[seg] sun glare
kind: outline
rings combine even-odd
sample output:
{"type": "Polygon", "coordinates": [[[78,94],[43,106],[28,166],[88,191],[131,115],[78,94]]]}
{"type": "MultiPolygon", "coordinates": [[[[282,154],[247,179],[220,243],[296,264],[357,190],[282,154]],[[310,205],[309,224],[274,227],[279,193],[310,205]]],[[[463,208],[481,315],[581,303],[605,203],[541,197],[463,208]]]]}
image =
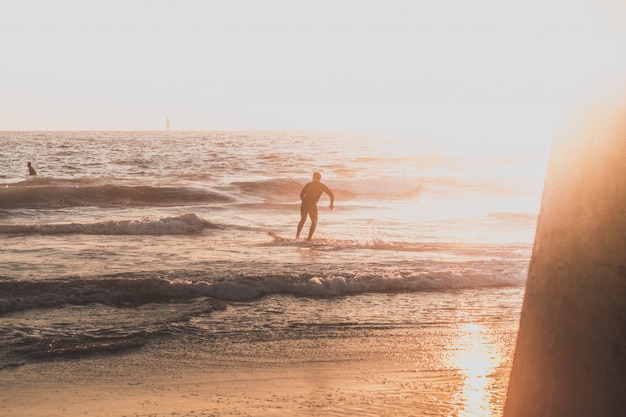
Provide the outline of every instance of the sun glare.
{"type": "Polygon", "coordinates": [[[489,335],[488,330],[484,325],[467,323],[459,326],[457,336],[447,353],[448,366],[452,369],[457,369],[463,380],[463,385],[457,393],[455,403],[460,404],[458,417],[489,417],[494,415],[492,393],[490,389],[494,373],[503,360],[502,353],[497,350],[495,342],[489,335]]]}

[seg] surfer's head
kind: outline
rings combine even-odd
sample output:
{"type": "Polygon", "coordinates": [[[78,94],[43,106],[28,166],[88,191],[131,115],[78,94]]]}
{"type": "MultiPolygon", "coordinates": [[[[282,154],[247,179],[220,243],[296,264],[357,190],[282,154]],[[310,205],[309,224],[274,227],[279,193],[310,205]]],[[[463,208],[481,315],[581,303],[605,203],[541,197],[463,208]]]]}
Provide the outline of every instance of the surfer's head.
{"type": "Polygon", "coordinates": [[[313,175],[313,180],[316,181],[320,181],[321,179],[321,174],[318,172],[314,172],[313,175]]]}

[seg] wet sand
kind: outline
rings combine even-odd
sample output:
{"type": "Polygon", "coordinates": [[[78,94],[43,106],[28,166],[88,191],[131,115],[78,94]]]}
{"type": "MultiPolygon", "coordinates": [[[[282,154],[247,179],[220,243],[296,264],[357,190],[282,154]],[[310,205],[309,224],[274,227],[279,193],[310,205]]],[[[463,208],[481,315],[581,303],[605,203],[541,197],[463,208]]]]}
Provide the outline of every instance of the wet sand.
{"type": "Polygon", "coordinates": [[[501,416],[517,326],[510,324],[490,328],[461,326],[459,332],[437,328],[413,330],[392,335],[384,333],[351,339],[285,341],[270,343],[242,343],[213,346],[202,352],[190,345],[185,358],[172,353],[181,351],[179,346],[161,345],[119,355],[57,360],[29,364],[0,371],[0,415],[17,417],[72,416],[334,416],[501,416]],[[491,335],[492,339],[479,341],[470,337],[477,332],[491,335]]]}
{"type": "MultiPolygon", "coordinates": [[[[337,369],[327,365],[309,369],[288,368],[238,371],[226,373],[201,373],[185,376],[154,376],[147,380],[141,380],[126,376],[117,381],[107,378],[94,379],[79,376],[67,381],[14,381],[7,389],[3,389],[1,408],[7,416],[200,416],[277,416],[300,415],[350,415],[359,416],[378,415],[413,415],[410,407],[413,402],[406,399],[412,395],[409,385],[398,385],[399,379],[394,377],[394,372],[374,375],[364,369],[337,369]]],[[[400,379],[409,379],[399,373],[400,379]]]]}

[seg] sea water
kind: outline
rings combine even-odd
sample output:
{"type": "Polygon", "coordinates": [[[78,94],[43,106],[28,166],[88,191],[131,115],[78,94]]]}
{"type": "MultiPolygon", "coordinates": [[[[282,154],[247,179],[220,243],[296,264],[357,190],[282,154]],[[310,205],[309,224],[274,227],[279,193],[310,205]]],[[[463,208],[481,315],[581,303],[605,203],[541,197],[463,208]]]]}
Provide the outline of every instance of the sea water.
{"type": "MultiPolygon", "coordinates": [[[[343,342],[375,337],[377,347],[363,351],[372,355],[407,355],[388,346],[394,340],[434,328],[439,336],[428,342],[416,337],[414,355],[429,358],[428,349],[442,353],[466,351],[466,364],[451,361],[447,366],[462,369],[474,360],[472,352],[481,352],[493,362],[482,377],[492,380],[490,413],[498,415],[515,340],[487,336],[499,326],[516,329],[533,240],[543,171],[529,155],[460,152],[423,141],[332,132],[0,132],[0,372],[12,372],[31,362],[74,360],[96,356],[113,357],[164,349],[184,355],[214,355],[219,346],[255,342],[259,357],[272,358],[274,343],[295,340],[343,342]],[[316,170],[335,195],[335,209],[330,211],[328,195],[321,195],[318,228],[312,241],[294,239],[299,216],[299,192],[316,170]],[[37,169],[38,176],[28,176],[27,161],[37,169]]],[[[436,366],[425,359],[420,366],[423,373],[436,366]]],[[[460,404],[451,404],[450,414],[462,415],[460,404]]]]}

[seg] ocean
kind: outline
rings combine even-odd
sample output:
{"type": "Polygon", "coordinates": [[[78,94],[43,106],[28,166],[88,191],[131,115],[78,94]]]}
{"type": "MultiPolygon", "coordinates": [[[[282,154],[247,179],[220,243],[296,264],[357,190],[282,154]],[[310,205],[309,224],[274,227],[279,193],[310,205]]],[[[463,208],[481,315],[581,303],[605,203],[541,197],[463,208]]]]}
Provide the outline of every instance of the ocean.
{"type": "MultiPolygon", "coordinates": [[[[75,364],[95,359],[111,362],[168,355],[199,362],[215,356],[268,363],[298,359],[300,344],[324,345],[317,358],[304,360],[303,367],[337,359],[328,346],[347,344],[366,346],[359,351],[364,356],[410,357],[414,379],[403,384],[422,384],[424,415],[501,415],[537,218],[543,173],[537,160],[526,154],[473,153],[388,136],[338,132],[139,131],[54,132],[0,132],[0,373],[28,372],[29,364],[75,364]],[[319,202],[319,223],[312,241],[295,240],[300,191],[316,170],[335,195],[335,210],[328,209],[329,197],[323,194],[319,202]],[[453,389],[437,373],[460,373],[465,384],[453,389]],[[485,384],[477,387],[471,405],[465,391],[472,380],[485,384]],[[31,161],[39,175],[29,177],[26,162],[31,161]],[[401,340],[402,352],[393,348],[401,340]],[[247,354],[236,348],[245,345],[247,354]]],[[[308,233],[308,220],[301,235],[308,233]]]]}

